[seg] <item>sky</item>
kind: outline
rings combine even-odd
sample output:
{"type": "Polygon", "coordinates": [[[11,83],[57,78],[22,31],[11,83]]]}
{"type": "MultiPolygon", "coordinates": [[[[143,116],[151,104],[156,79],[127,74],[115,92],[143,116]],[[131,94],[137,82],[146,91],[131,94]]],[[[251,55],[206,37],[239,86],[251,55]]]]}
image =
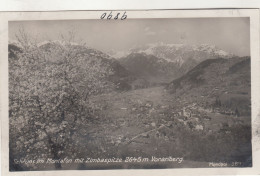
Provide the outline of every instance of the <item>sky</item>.
{"type": "Polygon", "coordinates": [[[51,40],[60,40],[61,33],[62,34],[67,37],[69,31],[75,31],[75,42],[81,42],[86,43],[86,45],[106,52],[112,50],[118,51],[127,50],[135,46],[159,42],[174,44],[210,44],[215,45],[219,48],[239,56],[246,56],[250,55],[250,22],[249,18],[180,18],[158,19],[138,19],[116,20],[52,20],[46,21],[42,20],[36,21],[15,21],[9,22],[9,40],[16,40],[16,36],[21,28],[30,36],[34,38],[39,42],[51,40]]]}

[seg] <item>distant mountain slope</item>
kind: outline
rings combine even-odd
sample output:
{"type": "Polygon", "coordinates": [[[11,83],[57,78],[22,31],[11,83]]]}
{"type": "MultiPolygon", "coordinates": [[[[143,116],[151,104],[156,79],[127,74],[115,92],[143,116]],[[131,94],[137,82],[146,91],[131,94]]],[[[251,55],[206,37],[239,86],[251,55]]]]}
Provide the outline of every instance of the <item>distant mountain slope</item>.
{"type": "Polygon", "coordinates": [[[96,49],[83,45],[75,43],[69,42],[71,43],[67,43],[57,40],[53,41],[45,41],[41,43],[40,42],[37,46],[42,49],[47,50],[48,50],[52,47],[57,47],[66,45],[70,45],[73,49],[80,49],[82,52],[83,53],[88,56],[92,56],[100,58],[110,59],[112,58],[108,55],[96,49]]]}
{"type": "Polygon", "coordinates": [[[155,57],[157,56],[152,55],[148,55],[144,53],[132,53],[126,57],[119,60],[121,64],[131,72],[137,77],[143,78],[149,80],[153,82],[165,82],[169,81],[169,78],[180,76],[180,73],[178,72],[179,68],[176,64],[167,62],[166,60],[155,57]]]}
{"type": "MultiPolygon", "coordinates": [[[[202,86],[205,84],[209,84],[216,85],[220,83],[223,83],[224,80],[232,81],[234,80],[229,80],[232,78],[237,80],[238,79],[243,75],[248,76],[244,79],[250,79],[250,77],[248,77],[250,73],[250,58],[246,57],[241,58],[235,57],[237,58],[225,59],[221,58],[215,59],[209,59],[202,62],[196,66],[184,75],[181,77],[171,82],[168,87],[169,88],[173,91],[177,91],[179,89],[187,88],[185,87],[192,88],[202,86]]],[[[243,76],[241,79],[244,78],[243,76]]]]}
{"type": "MultiPolygon", "coordinates": [[[[227,60],[223,59],[224,58],[220,58],[218,59],[212,59],[206,60],[199,64],[188,72],[183,76],[173,81],[170,85],[171,90],[173,91],[177,91],[178,89],[182,89],[187,87],[189,88],[193,88],[199,86],[200,86],[206,83],[206,81],[211,81],[203,79],[204,74],[208,74],[206,75],[212,74],[209,72],[213,70],[208,70],[211,64],[216,64],[222,65],[223,63],[227,63],[227,60]],[[204,72],[207,70],[207,73],[204,72]]],[[[216,75],[211,75],[214,76],[210,79],[214,79],[212,78],[218,75],[216,75]]],[[[217,71],[216,69],[216,73],[218,73],[217,71]]]]}
{"type": "Polygon", "coordinates": [[[194,101],[204,106],[212,105],[216,105],[217,100],[219,108],[230,108],[234,111],[239,108],[244,114],[251,112],[249,107],[250,103],[251,94],[250,73],[250,57],[234,57],[230,59],[224,59],[222,58],[206,60],[201,63],[192,69],[180,78],[176,79],[170,83],[166,88],[177,97],[182,97],[185,101],[190,102],[194,101]]]}

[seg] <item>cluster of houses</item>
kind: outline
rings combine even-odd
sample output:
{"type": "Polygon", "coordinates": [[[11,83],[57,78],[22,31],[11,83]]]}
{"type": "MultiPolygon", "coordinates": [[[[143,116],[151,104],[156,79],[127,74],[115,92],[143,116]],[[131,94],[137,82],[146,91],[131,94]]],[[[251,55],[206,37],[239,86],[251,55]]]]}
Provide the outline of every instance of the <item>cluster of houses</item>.
{"type": "Polygon", "coordinates": [[[231,108],[217,107],[211,107],[210,109],[206,109],[210,112],[213,113],[217,113],[230,116],[239,117],[240,115],[239,111],[237,110],[239,109],[232,110],[231,108]]]}
{"type": "Polygon", "coordinates": [[[173,117],[183,124],[188,127],[192,130],[198,130],[196,131],[205,130],[204,121],[210,121],[211,119],[211,117],[204,115],[203,115],[199,112],[198,111],[195,102],[194,104],[184,107],[180,110],[176,112],[173,113],[173,117]]]}

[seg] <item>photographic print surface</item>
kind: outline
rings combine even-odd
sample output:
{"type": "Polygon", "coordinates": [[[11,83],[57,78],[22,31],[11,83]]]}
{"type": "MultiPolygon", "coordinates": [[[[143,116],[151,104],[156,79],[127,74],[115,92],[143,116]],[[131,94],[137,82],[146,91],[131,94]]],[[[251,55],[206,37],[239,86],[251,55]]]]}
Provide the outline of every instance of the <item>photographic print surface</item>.
{"type": "Polygon", "coordinates": [[[252,167],[251,116],[250,18],[243,17],[235,18],[182,18],[109,20],[50,20],[28,21],[9,21],[8,65],[9,69],[9,171],[71,170],[132,169],[195,168],[220,167],[252,167]]]}

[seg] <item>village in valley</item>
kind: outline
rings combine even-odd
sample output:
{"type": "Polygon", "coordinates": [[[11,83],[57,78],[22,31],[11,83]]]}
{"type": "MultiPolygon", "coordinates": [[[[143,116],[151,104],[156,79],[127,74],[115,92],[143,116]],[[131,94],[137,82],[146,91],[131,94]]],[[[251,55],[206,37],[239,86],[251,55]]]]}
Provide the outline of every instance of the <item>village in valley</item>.
{"type": "MultiPolygon", "coordinates": [[[[185,137],[186,133],[204,138],[206,136],[226,136],[233,133],[232,129],[246,123],[251,123],[245,117],[235,114],[235,112],[212,107],[207,109],[202,107],[196,103],[188,103],[187,101],[179,99],[172,99],[164,88],[159,86],[150,88],[133,90],[119,94],[109,94],[101,96],[92,99],[97,107],[97,119],[101,119],[107,121],[104,127],[106,132],[109,143],[121,149],[124,148],[128,148],[121,151],[135,155],[149,156],[153,150],[158,150],[159,146],[164,146],[165,150],[173,154],[180,154],[178,147],[186,144],[181,143],[181,138],[185,137]],[[159,143],[153,147],[148,147],[149,145],[153,145],[153,143],[159,143]],[[170,150],[171,146],[177,147],[172,151],[170,150]],[[153,148],[151,151],[146,148],[153,148]]],[[[107,136],[103,133],[97,132],[92,138],[97,138],[101,135],[107,136]]],[[[159,152],[161,155],[165,152],[159,152]]]]}

